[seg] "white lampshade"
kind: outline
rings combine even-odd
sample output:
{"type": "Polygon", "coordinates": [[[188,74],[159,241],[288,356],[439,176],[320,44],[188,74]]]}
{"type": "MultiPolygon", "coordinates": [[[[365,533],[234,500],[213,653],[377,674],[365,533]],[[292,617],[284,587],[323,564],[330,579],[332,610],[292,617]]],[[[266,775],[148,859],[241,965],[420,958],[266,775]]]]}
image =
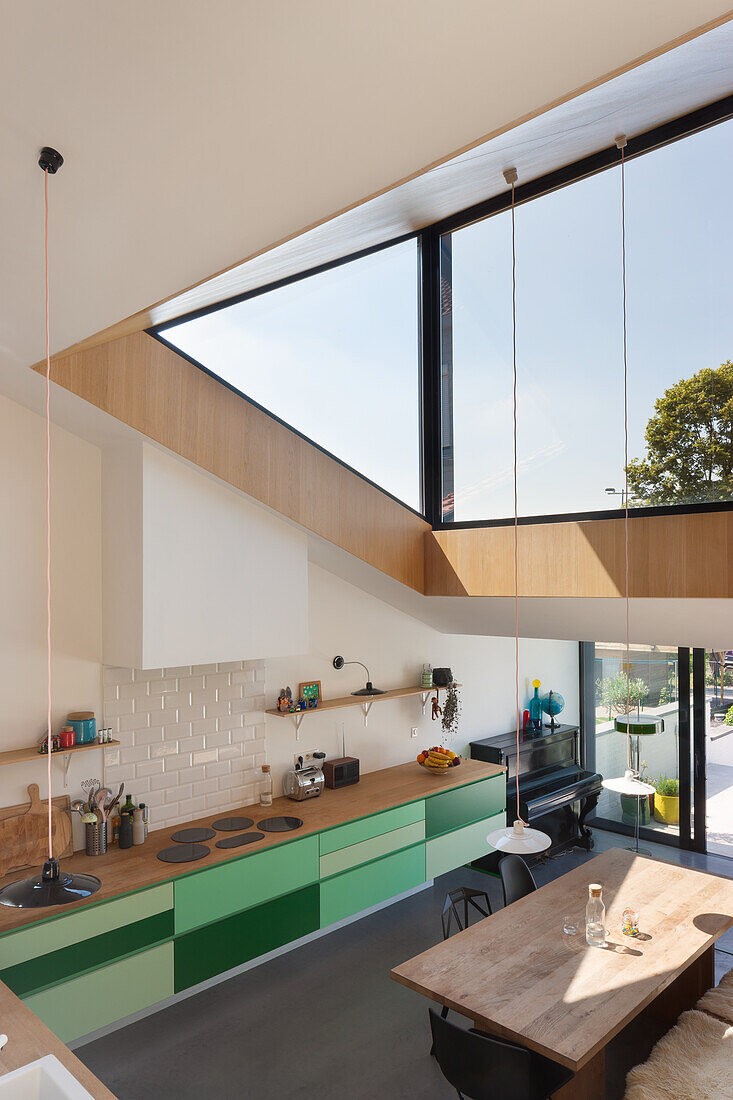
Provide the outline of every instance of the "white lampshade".
{"type": "Polygon", "coordinates": [[[603,779],[602,784],[604,788],[620,794],[624,794],[634,796],[639,798],[656,792],[654,786],[638,779],[633,772],[627,770],[623,777],[619,777],[610,779],[603,779]]]}
{"type": "Polygon", "coordinates": [[[515,820],[512,828],[508,826],[493,831],[487,835],[487,842],[490,846],[499,851],[527,855],[534,854],[547,850],[551,845],[551,838],[545,833],[535,829],[525,827],[522,821],[515,820]]]}

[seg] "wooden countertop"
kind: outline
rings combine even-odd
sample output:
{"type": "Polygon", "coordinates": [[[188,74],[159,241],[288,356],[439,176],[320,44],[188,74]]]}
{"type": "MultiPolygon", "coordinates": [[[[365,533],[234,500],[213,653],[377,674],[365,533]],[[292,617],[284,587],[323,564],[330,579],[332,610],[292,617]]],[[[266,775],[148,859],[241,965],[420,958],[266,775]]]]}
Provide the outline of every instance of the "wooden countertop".
{"type": "Polygon", "coordinates": [[[0,1053],[0,1078],[10,1072],[49,1054],[54,1055],[91,1095],[96,1100],[115,1100],[115,1096],[35,1015],[19,998],[0,982],[0,1027],[8,1035],[8,1042],[0,1053]]]}
{"type": "MultiPolygon", "coordinates": [[[[145,844],[124,850],[113,846],[105,856],[89,857],[81,851],[61,861],[61,869],[97,875],[103,884],[88,900],[43,910],[14,909],[0,906],[0,935],[24,925],[45,920],[158,883],[170,881],[232,859],[243,858],[277,844],[284,843],[407,803],[503,773],[504,767],[466,759],[461,765],[444,774],[432,773],[413,762],[365,774],[358,784],[336,790],[324,789],[319,797],[299,802],[284,797],[274,798],[272,807],[252,806],[230,806],[206,817],[165,829],[151,831],[145,844]],[[297,830],[287,833],[269,833],[260,841],[239,849],[216,849],[215,840],[230,834],[219,834],[208,843],[210,854],[199,861],[178,865],[165,863],[157,859],[157,853],[171,844],[171,834],[183,828],[209,825],[218,818],[237,815],[253,818],[255,823],[266,817],[284,815],[299,816],[305,824],[297,830]]],[[[29,875],[28,871],[7,876],[0,881],[0,887],[29,875]]]]}
{"type": "Polygon", "coordinates": [[[615,847],[392,970],[392,979],[476,1021],[476,1026],[534,1050],[577,1072],[637,1015],[707,950],[733,923],[733,879],[643,857],[615,847]],[[587,946],[584,933],[584,915],[589,883],[602,884],[608,937],[605,949],[587,946]],[[630,939],[619,932],[622,912],[628,905],[639,911],[640,937],[630,939]],[[565,914],[577,917],[581,931],[574,937],[563,935],[562,922],[565,914]]]}

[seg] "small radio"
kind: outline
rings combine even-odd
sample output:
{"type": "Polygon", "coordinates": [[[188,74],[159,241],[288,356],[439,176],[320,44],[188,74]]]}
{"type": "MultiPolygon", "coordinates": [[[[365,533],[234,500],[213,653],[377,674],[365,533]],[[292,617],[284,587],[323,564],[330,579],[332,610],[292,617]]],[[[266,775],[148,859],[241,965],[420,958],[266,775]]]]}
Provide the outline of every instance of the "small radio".
{"type": "Polygon", "coordinates": [[[360,767],[358,758],[343,757],[336,759],[323,761],[322,768],[326,787],[334,789],[358,783],[360,778],[360,767]]]}

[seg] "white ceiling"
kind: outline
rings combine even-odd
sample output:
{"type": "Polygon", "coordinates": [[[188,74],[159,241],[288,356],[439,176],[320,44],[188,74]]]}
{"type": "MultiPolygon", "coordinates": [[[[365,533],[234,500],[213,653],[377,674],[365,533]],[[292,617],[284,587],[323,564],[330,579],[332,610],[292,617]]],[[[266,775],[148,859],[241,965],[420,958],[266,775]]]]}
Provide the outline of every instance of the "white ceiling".
{"type": "Polygon", "coordinates": [[[57,145],[67,161],[51,184],[52,350],[59,350],[385,188],[489,134],[725,14],[721,0],[617,0],[612,4],[588,4],[586,0],[519,0],[502,5],[470,0],[447,6],[443,0],[267,0],[126,0],[121,4],[91,4],[86,0],[1,1],[0,98],[2,117],[0,324],[0,390],[37,407],[42,383],[25,368],[42,356],[42,177],[35,160],[41,144],[57,145]]]}

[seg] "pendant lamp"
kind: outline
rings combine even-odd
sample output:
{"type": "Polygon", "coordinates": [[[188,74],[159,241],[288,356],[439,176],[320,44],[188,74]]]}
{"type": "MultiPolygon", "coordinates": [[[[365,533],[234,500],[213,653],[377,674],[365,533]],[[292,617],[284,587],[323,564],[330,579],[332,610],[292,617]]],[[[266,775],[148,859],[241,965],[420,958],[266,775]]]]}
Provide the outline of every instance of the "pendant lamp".
{"type": "Polygon", "coordinates": [[[517,352],[516,329],[516,254],[515,231],[515,186],[518,178],[516,168],[509,168],[504,173],[505,182],[511,186],[512,291],[513,394],[513,475],[514,509],[515,653],[516,759],[515,769],[516,777],[516,819],[512,825],[493,831],[487,835],[487,843],[498,851],[523,855],[537,854],[551,847],[551,838],[544,832],[529,827],[520,817],[519,783],[520,720],[519,693],[519,612],[518,531],[518,477],[517,434],[517,352]]]}
{"type": "Polygon", "coordinates": [[[48,858],[43,866],[41,874],[14,882],[0,890],[0,904],[8,907],[34,909],[67,904],[88,897],[100,888],[101,881],[94,875],[62,873],[58,861],[53,854],[51,768],[51,568],[50,485],[50,342],[49,317],[48,242],[48,176],[56,173],[63,163],[63,157],[55,149],[43,147],[38,162],[44,174],[45,246],[45,321],[46,377],[45,417],[46,427],[46,580],[47,715],[48,811],[48,858]]]}
{"type": "Polygon", "coordinates": [[[614,141],[620,153],[621,189],[621,234],[623,373],[624,415],[624,462],[625,484],[623,497],[624,501],[625,587],[626,622],[626,664],[627,698],[626,714],[615,719],[614,730],[626,734],[626,750],[627,766],[623,776],[602,780],[602,786],[606,789],[622,795],[632,796],[636,798],[635,841],[632,851],[636,854],[650,855],[649,850],[639,848],[640,807],[642,799],[655,791],[654,787],[640,779],[639,762],[639,736],[659,732],[665,728],[661,717],[639,713],[635,716],[631,715],[630,664],[630,606],[629,583],[629,514],[628,457],[628,353],[627,330],[626,255],[625,206],[625,167],[624,152],[627,142],[626,135],[618,135],[614,141]],[[636,735],[636,769],[632,765],[632,735],[636,735]]]}

